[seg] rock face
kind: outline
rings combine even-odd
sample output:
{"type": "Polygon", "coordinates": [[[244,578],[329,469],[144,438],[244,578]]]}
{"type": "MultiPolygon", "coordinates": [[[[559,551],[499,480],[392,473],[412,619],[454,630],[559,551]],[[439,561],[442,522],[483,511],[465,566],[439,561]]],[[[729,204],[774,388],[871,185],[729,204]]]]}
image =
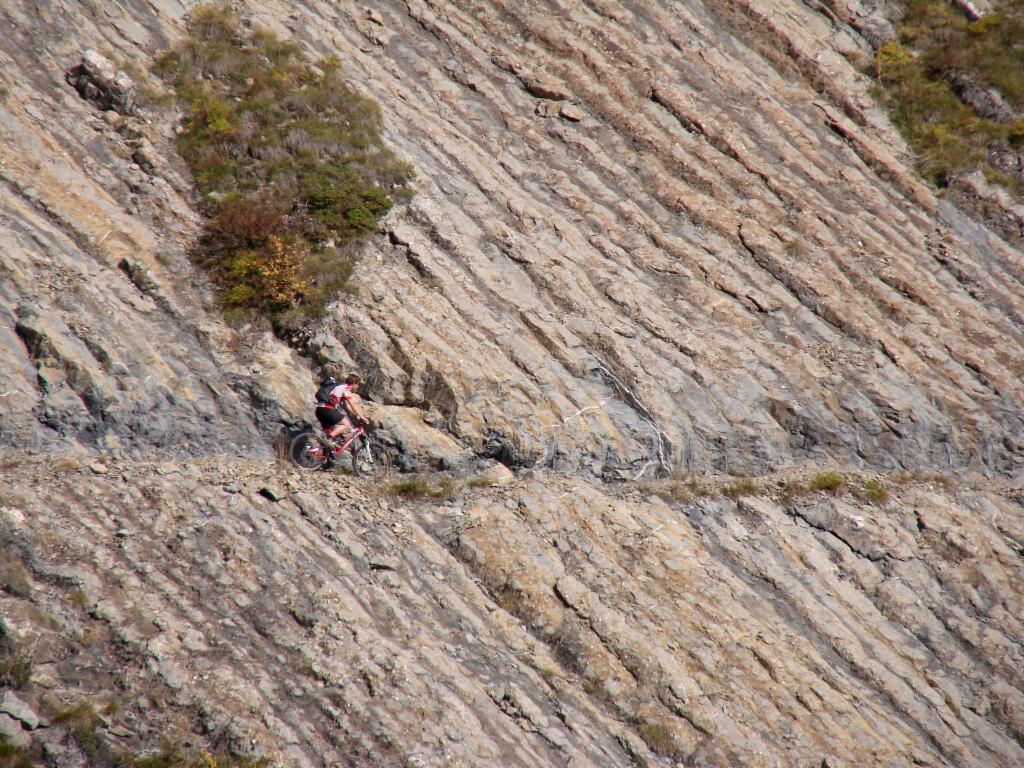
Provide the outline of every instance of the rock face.
{"type": "Polygon", "coordinates": [[[116,452],[150,452],[154,446],[175,452],[204,453],[230,445],[232,452],[268,452],[267,439],[282,423],[306,416],[310,374],[291,352],[259,330],[226,328],[186,255],[199,223],[188,202],[190,183],[172,152],[170,123],[158,125],[136,109],[140,90],[110,58],[96,52],[108,31],[120,29],[116,57],[136,70],[147,61],[138,45],[164,45],[127,16],[112,22],[103,3],[74,24],[77,40],[56,33],[79,8],[14,3],[0,10],[5,32],[0,48],[3,65],[0,110],[0,342],[0,445],[55,447],[78,443],[116,452]]]}
{"type": "MultiPolygon", "coordinates": [[[[356,276],[363,293],[337,303],[331,319],[305,339],[314,360],[366,371],[376,401],[421,409],[428,427],[446,432],[470,450],[508,462],[620,478],[677,470],[758,472],[831,456],[866,467],[1019,473],[1021,468],[1021,253],[941,204],[910,172],[904,146],[868,97],[869,82],[855,69],[871,52],[859,30],[885,23],[885,13],[858,4],[690,3],[578,6],[484,3],[469,11],[448,3],[380,4],[370,10],[273,1],[250,8],[254,21],[345,61],[353,81],[382,104],[389,139],[417,170],[416,196],[388,219],[386,236],[370,243],[356,276]]],[[[186,180],[171,151],[172,115],[139,106],[149,60],[182,34],[182,8],[172,3],[131,3],[118,12],[97,4],[71,37],[55,34],[68,7],[5,6],[3,131],[5,390],[10,408],[3,434],[7,444],[40,444],[58,435],[100,447],[117,440],[202,452],[222,438],[252,449],[280,423],[308,417],[309,375],[287,349],[251,329],[233,334],[209,315],[209,297],[184,255],[196,230],[186,180]],[[39,40],[38,57],[22,53],[39,40]]],[[[1015,243],[1013,205],[988,195],[971,210],[984,210],[1015,243]]]]}
{"type": "Polygon", "coordinates": [[[613,477],[675,466],[688,470],[762,471],[804,458],[832,457],[882,468],[917,466],[1020,472],[1020,252],[947,211],[910,172],[903,145],[868,99],[867,82],[852,66],[870,49],[839,17],[798,4],[757,3],[571,6],[556,13],[533,4],[481,4],[469,13],[439,2],[382,11],[387,35],[345,21],[344,12],[290,25],[315,48],[345,51],[359,82],[380,99],[396,142],[419,170],[419,194],[390,227],[390,245],[363,262],[363,280],[381,286],[365,303],[339,306],[332,333],[360,365],[375,371],[376,393],[386,402],[428,405],[445,419],[453,433],[478,449],[491,437],[503,438],[525,462],[613,477]],[[543,95],[573,101],[574,121],[559,118],[559,106],[535,108],[543,95]],[[521,75],[538,71],[562,88],[542,95],[521,75]]]}
{"type": "Polygon", "coordinates": [[[1024,764],[1022,445],[1024,438],[1024,262],[1016,204],[969,178],[942,201],[913,174],[904,144],[872,103],[860,67],[891,32],[885,2],[514,2],[236,3],[252,20],[344,62],[354,84],[381,103],[389,144],[417,169],[414,198],[394,210],[356,268],[358,288],[298,341],[313,362],[366,374],[374,418],[405,469],[447,471],[468,482],[447,501],[412,502],[343,475],[306,475],[269,461],[273,434],[310,416],[311,364],[261,328],[226,326],[188,252],[200,229],[187,174],[173,152],[176,116],[152,97],[148,63],[184,34],[183,4],[166,0],[11,2],[0,4],[0,463],[0,732],[50,766],[84,765],[89,759],[61,710],[86,701],[100,711],[92,725],[102,749],[153,750],[167,733],[286,765],[421,766],[1016,766],[1024,764]],[[876,472],[891,496],[860,480],[834,494],[801,491],[820,465],[876,472]],[[658,475],[705,477],[693,488],[616,482],[658,475]],[[765,475],[752,490],[727,474],[765,475]]]}
{"type": "Polygon", "coordinates": [[[631,484],[604,490],[541,472],[495,489],[464,489],[446,503],[402,501],[361,480],[222,459],[146,465],[114,460],[99,477],[86,466],[29,458],[7,468],[0,518],[3,558],[23,562],[27,575],[18,595],[0,592],[0,615],[10,632],[37,649],[32,686],[3,696],[0,710],[27,727],[38,744],[66,744],[66,726],[39,716],[84,701],[100,708],[116,697],[121,707],[98,727],[99,738],[136,751],[173,727],[244,754],[266,755],[275,765],[576,766],[762,765],[1015,766],[1024,761],[1024,604],[1024,538],[1018,488],[984,493],[924,479],[893,483],[889,500],[860,501],[858,492],[784,494],[774,482],[736,500],[704,489],[688,501],[667,501],[631,484]]]}

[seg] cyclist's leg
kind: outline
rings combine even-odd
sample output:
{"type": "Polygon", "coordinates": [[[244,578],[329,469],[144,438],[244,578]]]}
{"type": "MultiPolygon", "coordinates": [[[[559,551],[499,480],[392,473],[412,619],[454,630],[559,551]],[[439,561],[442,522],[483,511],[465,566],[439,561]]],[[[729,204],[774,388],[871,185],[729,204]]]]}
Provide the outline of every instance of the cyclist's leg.
{"type": "Polygon", "coordinates": [[[334,436],[346,435],[354,429],[354,425],[350,415],[342,410],[343,416],[337,427],[337,432],[334,436]]]}
{"type": "Polygon", "coordinates": [[[346,414],[342,410],[318,407],[316,410],[316,416],[325,434],[331,438],[337,438],[345,432],[346,414]]]}

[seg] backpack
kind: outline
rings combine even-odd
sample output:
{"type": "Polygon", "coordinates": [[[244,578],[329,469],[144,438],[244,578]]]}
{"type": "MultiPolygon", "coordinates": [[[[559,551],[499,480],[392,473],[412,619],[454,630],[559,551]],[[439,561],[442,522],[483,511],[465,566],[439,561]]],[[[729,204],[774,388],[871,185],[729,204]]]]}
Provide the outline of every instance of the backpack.
{"type": "Polygon", "coordinates": [[[321,382],[316,392],[315,397],[317,404],[331,406],[332,404],[331,397],[331,393],[337,385],[336,381],[333,377],[329,376],[321,382]]]}

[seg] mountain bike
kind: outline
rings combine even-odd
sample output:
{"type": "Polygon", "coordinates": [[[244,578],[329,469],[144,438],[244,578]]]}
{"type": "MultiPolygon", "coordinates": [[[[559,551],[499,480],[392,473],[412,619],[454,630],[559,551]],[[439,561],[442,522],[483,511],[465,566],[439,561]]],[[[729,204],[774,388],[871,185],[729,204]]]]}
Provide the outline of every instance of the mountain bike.
{"type": "Polygon", "coordinates": [[[365,425],[360,425],[353,430],[340,441],[334,441],[329,437],[310,430],[303,431],[293,438],[289,447],[289,456],[296,465],[305,470],[324,470],[332,468],[347,452],[353,473],[362,477],[384,476],[390,472],[389,453],[379,444],[371,448],[372,439],[365,425]]]}

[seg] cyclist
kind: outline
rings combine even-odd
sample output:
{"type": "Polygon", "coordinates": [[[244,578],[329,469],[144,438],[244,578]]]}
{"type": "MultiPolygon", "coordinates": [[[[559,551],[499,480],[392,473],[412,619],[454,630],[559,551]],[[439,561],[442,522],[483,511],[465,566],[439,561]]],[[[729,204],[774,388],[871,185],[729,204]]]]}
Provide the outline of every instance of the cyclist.
{"type": "Polygon", "coordinates": [[[358,407],[358,395],[364,383],[360,375],[355,373],[350,373],[345,378],[344,383],[338,383],[330,376],[322,382],[316,394],[316,407],[315,414],[325,433],[332,438],[337,438],[354,428],[355,423],[368,424],[369,422],[358,407]]]}

